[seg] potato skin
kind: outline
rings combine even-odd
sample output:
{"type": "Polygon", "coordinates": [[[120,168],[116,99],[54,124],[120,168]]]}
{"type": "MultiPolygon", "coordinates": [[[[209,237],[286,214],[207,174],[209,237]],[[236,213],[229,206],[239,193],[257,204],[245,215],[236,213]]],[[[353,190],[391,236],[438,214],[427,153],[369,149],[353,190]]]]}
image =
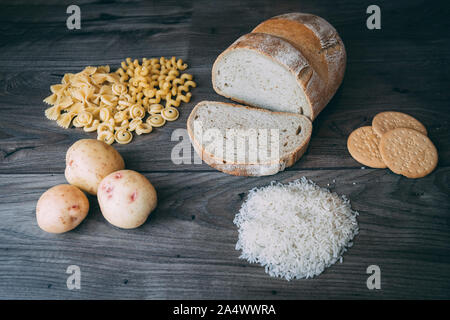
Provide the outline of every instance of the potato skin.
{"type": "Polygon", "coordinates": [[[66,163],[65,176],[68,182],[93,195],[97,194],[98,185],[104,177],[113,172],[125,168],[124,160],[118,152],[111,146],[101,141],[93,139],[81,139],[73,144],[68,150],[66,154],[66,163]]]}
{"type": "Polygon", "coordinates": [[[126,229],[136,228],[143,224],[151,213],[157,206],[157,197],[156,190],[146,177],[136,171],[128,170],[120,170],[109,175],[102,180],[99,187],[97,196],[101,211],[106,220],[115,226],[126,229]]]}
{"type": "Polygon", "coordinates": [[[37,203],[36,210],[36,216],[39,227],[43,230],[50,233],[63,233],[71,230],[78,226],[83,221],[87,215],[89,210],[89,202],[85,194],[79,189],[77,187],[65,184],[61,184],[51,188],[42,194],[37,203]]]}

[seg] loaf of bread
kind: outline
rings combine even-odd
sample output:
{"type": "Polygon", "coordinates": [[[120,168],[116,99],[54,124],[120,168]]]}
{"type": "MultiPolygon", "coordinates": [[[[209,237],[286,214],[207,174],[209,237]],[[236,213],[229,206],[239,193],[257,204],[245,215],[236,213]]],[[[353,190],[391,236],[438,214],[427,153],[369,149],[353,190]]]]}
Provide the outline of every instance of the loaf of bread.
{"type": "Polygon", "coordinates": [[[261,23],[250,33],[242,36],[238,39],[216,59],[212,69],[212,82],[214,90],[221,95],[249,106],[236,105],[219,102],[203,101],[196,106],[189,117],[187,125],[189,135],[195,150],[207,164],[221,171],[235,175],[253,176],[272,175],[294,164],[305,152],[312,134],[312,123],[334,95],[341,83],[345,72],[346,56],[344,45],[336,31],[327,21],[314,15],[301,13],[290,13],[274,17],[261,23]],[[263,132],[270,133],[271,137],[267,138],[263,132]],[[272,138],[278,143],[273,144],[272,138]]]}
{"type": "Polygon", "coordinates": [[[207,164],[223,172],[234,175],[247,176],[257,176],[272,175],[294,164],[303,154],[307,148],[312,132],[312,122],[304,115],[281,112],[274,112],[262,109],[226,103],[209,101],[203,101],[196,105],[189,117],[187,123],[188,132],[194,149],[207,164]]]}
{"type": "Polygon", "coordinates": [[[216,59],[212,71],[212,81],[214,90],[221,95],[244,104],[276,111],[280,111],[303,114],[313,121],[334,95],[343,79],[346,63],[346,54],[343,42],[334,28],[325,20],[312,14],[296,13],[290,13],[274,17],[259,24],[251,33],[244,35],[238,39],[216,59]]]}

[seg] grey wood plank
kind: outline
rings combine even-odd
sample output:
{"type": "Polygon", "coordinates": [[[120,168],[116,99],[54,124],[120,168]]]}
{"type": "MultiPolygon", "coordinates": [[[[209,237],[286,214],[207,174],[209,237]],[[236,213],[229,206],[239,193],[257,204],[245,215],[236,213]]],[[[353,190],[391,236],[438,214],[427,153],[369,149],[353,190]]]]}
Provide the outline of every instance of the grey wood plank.
{"type": "Polygon", "coordinates": [[[0,298],[60,299],[75,298],[169,298],[173,299],[220,298],[230,299],[259,298],[291,299],[338,298],[447,298],[450,294],[450,226],[448,222],[450,169],[444,168],[435,174],[419,180],[411,180],[392,174],[385,170],[323,170],[284,172],[274,177],[255,178],[233,177],[222,173],[200,172],[146,173],[158,191],[159,207],[143,226],[134,230],[121,230],[108,224],[99,211],[95,199],[90,197],[91,209],[87,218],[77,229],[62,235],[47,234],[37,227],[35,219],[35,204],[41,193],[51,186],[65,182],[61,174],[0,174],[0,215],[2,219],[0,235],[0,298]],[[273,179],[283,182],[291,181],[304,175],[322,186],[327,186],[337,193],[348,195],[354,209],[359,211],[360,234],[355,238],[354,246],[344,255],[344,263],[332,266],[316,279],[289,281],[270,278],[261,267],[239,259],[239,252],[233,249],[238,235],[232,221],[249,189],[268,184],[273,179]],[[367,290],[365,269],[372,264],[380,265],[382,275],[382,289],[378,291],[367,290]],[[66,287],[66,267],[72,264],[79,265],[82,273],[82,288],[78,291],[69,291],[66,287]]]}
{"type": "Polygon", "coordinates": [[[118,2],[113,4],[85,1],[82,11],[87,21],[79,34],[66,30],[63,24],[66,15],[58,15],[65,4],[44,6],[38,11],[33,4],[21,15],[15,15],[20,5],[3,6],[0,16],[12,24],[5,29],[12,34],[1,40],[0,60],[8,61],[0,73],[0,172],[63,173],[65,150],[77,139],[96,136],[76,129],[64,130],[44,117],[45,104],[41,100],[49,94],[49,85],[59,82],[63,73],[77,71],[86,65],[107,63],[117,67],[120,60],[128,56],[134,57],[168,55],[177,55],[187,60],[199,86],[193,90],[193,101],[180,107],[181,119],[147,135],[138,137],[128,146],[117,146],[131,167],[143,171],[213,171],[206,165],[174,165],[170,159],[170,154],[177,141],[170,141],[174,129],[185,128],[186,119],[194,105],[201,100],[228,100],[215,94],[211,87],[210,68],[216,56],[240,35],[249,31],[262,20],[279,13],[301,9],[323,15],[339,30],[346,44],[348,55],[348,66],[344,82],[337,94],[315,122],[311,145],[306,155],[294,166],[293,170],[312,168],[353,168],[361,166],[351,158],[346,149],[346,138],[354,128],[369,124],[373,116],[381,111],[394,109],[412,114],[427,126],[431,138],[439,150],[441,166],[449,166],[450,141],[448,103],[450,98],[448,68],[450,52],[449,35],[428,21],[442,21],[444,26],[449,23],[438,7],[426,6],[417,1],[392,4],[384,3],[383,17],[388,30],[368,31],[361,22],[364,12],[358,1],[351,1],[334,11],[324,6],[327,2],[301,4],[290,1],[279,2],[275,8],[266,0],[252,4],[230,2],[217,5],[209,1],[181,2],[118,2]],[[424,26],[411,34],[411,27],[422,17],[424,26]],[[424,18],[418,13],[420,8],[428,14],[424,18]],[[399,13],[409,7],[407,16],[399,13]],[[12,116],[19,111],[21,116],[12,116]]]}
{"type": "Polygon", "coordinates": [[[0,298],[187,298],[281,298],[446,298],[450,297],[449,196],[449,92],[450,21],[441,5],[430,5],[422,1],[377,1],[382,9],[383,30],[368,31],[365,26],[367,4],[356,0],[337,3],[333,1],[241,1],[77,1],[82,9],[82,30],[73,33],[65,28],[65,9],[71,1],[5,0],[0,5],[0,153],[0,298]],[[342,36],[348,52],[348,64],[344,83],[335,97],[315,122],[312,142],[306,155],[292,168],[273,177],[239,178],[216,172],[205,165],[175,165],[169,159],[176,142],[169,139],[176,128],[185,128],[185,120],[195,103],[205,99],[227,101],[212,91],[209,70],[216,56],[239,36],[249,31],[261,21],[274,15],[291,11],[310,12],[324,17],[334,25],[342,36]],[[77,71],[86,65],[109,64],[115,68],[124,57],[175,55],[187,60],[198,84],[192,102],[182,106],[180,119],[149,135],[139,137],[130,145],[117,147],[130,169],[142,171],[157,187],[160,205],[149,221],[138,230],[126,231],[111,227],[102,217],[94,198],[90,198],[92,208],[86,221],[72,232],[58,236],[43,233],[36,225],[33,208],[40,194],[57,183],[63,183],[64,157],[68,146],[80,138],[95,137],[76,130],[62,130],[43,116],[44,105],[41,101],[49,92],[49,85],[59,82],[63,73],[77,71]],[[359,213],[360,234],[341,264],[334,265],[317,279],[286,282],[268,277],[260,266],[247,264],[234,249],[237,233],[232,221],[250,187],[266,185],[273,179],[289,181],[304,175],[349,197],[359,213]],[[362,169],[346,152],[346,138],[354,128],[369,124],[375,113],[390,109],[411,113],[426,125],[440,155],[439,169],[424,179],[409,180],[385,170],[362,169]],[[67,291],[65,269],[71,263],[82,268],[82,291],[67,291]],[[377,263],[382,269],[382,291],[367,291],[365,268],[377,263]]]}
{"type": "Polygon", "coordinates": [[[2,37],[0,41],[2,48],[0,59],[6,67],[2,70],[16,70],[20,69],[37,70],[50,66],[53,72],[63,73],[77,70],[87,65],[96,65],[110,63],[118,64],[126,57],[144,57],[151,53],[156,56],[169,55],[183,56],[188,48],[187,32],[190,25],[192,10],[192,0],[174,1],[119,1],[115,2],[87,1],[78,4],[81,10],[81,30],[69,30],[66,26],[66,8],[73,2],[63,1],[53,4],[34,3],[3,5],[0,14],[2,25],[2,37]]]}

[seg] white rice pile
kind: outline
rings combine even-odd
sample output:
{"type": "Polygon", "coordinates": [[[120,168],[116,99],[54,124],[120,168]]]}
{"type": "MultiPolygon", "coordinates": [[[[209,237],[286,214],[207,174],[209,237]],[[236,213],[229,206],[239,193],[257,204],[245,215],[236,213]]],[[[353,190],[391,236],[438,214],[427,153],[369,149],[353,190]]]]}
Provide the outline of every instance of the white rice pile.
{"type": "Polygon", "coordinates": [[[281,277],[287,280],[305,278],[311,278],[320,274],[327,268],[338,261],[342,261],[342,255],[352,244],[352,240],[358,232],[357,212],[352,210],[350,203],[344,196],[341,197],[325,188],[321,188],[311,181],[303,177],[286,185],[273,182],[268,186],[252,189],[233,222],[238,226],[239,237],[235,248],[242,251],[240,258],[245,259],[252,263],[258,263],[265,267],[266,272],[272,277],[281,277]]]}

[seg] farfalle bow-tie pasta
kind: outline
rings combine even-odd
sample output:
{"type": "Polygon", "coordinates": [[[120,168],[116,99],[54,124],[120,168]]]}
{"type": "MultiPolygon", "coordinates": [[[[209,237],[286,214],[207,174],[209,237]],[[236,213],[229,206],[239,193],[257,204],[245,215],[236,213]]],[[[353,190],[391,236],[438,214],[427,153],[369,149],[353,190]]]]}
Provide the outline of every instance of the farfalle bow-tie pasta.
{"type": "Polygon", "coordinates": [[[109,144],[115,141],[121,144],[129,143],[133,137],[133,132],[139,135],[152,132],[152,127],[161,127],[168,121],[175,121],[178,117],[179,113],[176,108],[180,106],[181,102],[189,102],[191,98],[190,88],[196,87],[192,74],[182,73],[187,67],[183,60],[174,58],[168,59],[162,57],[149,59],[143,58],[141,63],[136,59],[127,58],[116,72],[110,73],[110,66],[87,67],[81,72],[74,74],[69,73],[64,75],[61,84],[57,84],[50,87],[52,94],[43,101],[53,106],[45,110],[46,117],[51,120],[55,120],[60,127],[67,128],[73,126],[81,128],[87,132],[97,131],[97,138],[109,144]]]}

